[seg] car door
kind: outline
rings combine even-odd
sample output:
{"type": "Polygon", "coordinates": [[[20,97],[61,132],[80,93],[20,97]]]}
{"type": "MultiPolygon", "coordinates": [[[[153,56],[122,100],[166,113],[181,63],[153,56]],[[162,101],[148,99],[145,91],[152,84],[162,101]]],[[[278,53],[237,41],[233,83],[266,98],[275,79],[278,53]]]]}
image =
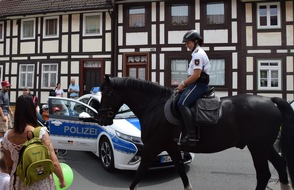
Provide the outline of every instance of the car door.
{"type": "Polygon", "coordinates": [[[49,126],[50,136],[55,149],[63,149],[85,151],[97,151],[97,138],[101,130],[101,126],[99,126],[97,122],[95,122],[93,118],[95,114],[97,114],[96,110],[85,104],[76,100],[67,98],[49,97],[48,103],[49,107],[49,126]],[[83,112],[87,114],[92,117],[85,119],[80,119],[79,117],[83,112]],[[54,111],[58,110],[59,108],[59,113],[54,111]]]}

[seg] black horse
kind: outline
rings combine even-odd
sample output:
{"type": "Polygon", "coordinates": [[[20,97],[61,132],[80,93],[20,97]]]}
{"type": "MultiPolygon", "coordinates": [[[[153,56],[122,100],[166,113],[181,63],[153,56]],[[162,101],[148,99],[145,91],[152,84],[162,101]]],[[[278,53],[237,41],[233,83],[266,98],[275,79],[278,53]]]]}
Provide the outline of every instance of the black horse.
{"type": "Polygon", "coordinates": [[[136,115],[140,121],[141,127],[141,136],[144,147],[142,154],[141,163],[131,184],[129,189],[135,189],[140,180],[156,156],[161,152],[165,150],[168,152],[174,162],[178,172],[181,178],[185,189],[192,189],[185,171],[185,168],[182,162],[179,149],[196,153],[212,153],[224,150],[233,147],[243,148],[247,146],[252,156],[257,177],[257,183],[256,190],[265,190],[271,175],[269,168],[268,161],[271,162],[278,172],[282,190],[291,189],[288,180],[286,161],[277,152],[273,146],[282,124],[282,133],[281,138],[282,150],[285,151],[284,155],[288,157],[290,175],[293,183],[294,163],[294,159],[289,156],[293,156],[294,122],[294,112],[288,103],[280,98],[270,98],[253,95],[240,95],[229,97],[221,98],[222,112],[222,117],[216,125],[201,127],[201,140],[195,147],[179,147],[174,139],[179,137],[181,131],[181,127],[169,123],[165,117],[164,112],[165,103],[174,92],[170,89],[151,82],[132,78],[110,78],[106,76],[104,81],[101,86],[102,98],[98,116],[98,122],[102,125],[111,125],[114,117],[123,103],[126,103],[136,115]]]}

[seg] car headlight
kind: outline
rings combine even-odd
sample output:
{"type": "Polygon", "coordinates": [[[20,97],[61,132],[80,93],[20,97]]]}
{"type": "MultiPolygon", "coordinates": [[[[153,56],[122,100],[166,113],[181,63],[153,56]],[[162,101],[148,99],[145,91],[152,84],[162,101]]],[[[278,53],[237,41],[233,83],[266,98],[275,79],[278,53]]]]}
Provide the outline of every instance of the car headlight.
{"type": "Polygon", "coordinates": [[[134,142],[132,143],[143,145],[143,144],[140,137],[137,137],[129,135],[124,134],[120,132],[116,131],[116,135],[120,138],[130,142],[134,142]]]}

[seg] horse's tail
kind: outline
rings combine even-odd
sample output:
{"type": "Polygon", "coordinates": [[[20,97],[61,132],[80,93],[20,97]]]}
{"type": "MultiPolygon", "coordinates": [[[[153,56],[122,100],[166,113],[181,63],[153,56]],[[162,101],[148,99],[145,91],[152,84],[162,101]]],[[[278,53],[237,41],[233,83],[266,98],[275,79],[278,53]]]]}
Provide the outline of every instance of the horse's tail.
{"type": "Polygon", "coordinates": [[[285,158],[287,162],[289,174],[291,179],[292,186],[294,186],[294,112],[292,108],[289,103],[284,100],[280,98],[275,97],[270,99],[277,105],[282,114],[282,120],[281,139],[280,139],[282,154],[285,158]]]}

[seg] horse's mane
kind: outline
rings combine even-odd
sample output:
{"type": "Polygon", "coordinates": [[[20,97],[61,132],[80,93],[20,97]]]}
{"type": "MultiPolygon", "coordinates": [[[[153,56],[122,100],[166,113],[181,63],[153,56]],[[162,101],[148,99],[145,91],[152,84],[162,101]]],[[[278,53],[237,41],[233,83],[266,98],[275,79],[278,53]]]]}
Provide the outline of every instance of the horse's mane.
{"type": "Polygon", "coordinates": [[[160,85],[156,83],[149,81],[135,78],[131,77],[116,77],[110,79],[111,83],[111,84],[113,87],[126,88],[130,88],[143,91],[143,92],[150,93],[158,95],[162,95],[164,96],[169,95],[172,93],[171,89],[168,88],[160,85]]]}

